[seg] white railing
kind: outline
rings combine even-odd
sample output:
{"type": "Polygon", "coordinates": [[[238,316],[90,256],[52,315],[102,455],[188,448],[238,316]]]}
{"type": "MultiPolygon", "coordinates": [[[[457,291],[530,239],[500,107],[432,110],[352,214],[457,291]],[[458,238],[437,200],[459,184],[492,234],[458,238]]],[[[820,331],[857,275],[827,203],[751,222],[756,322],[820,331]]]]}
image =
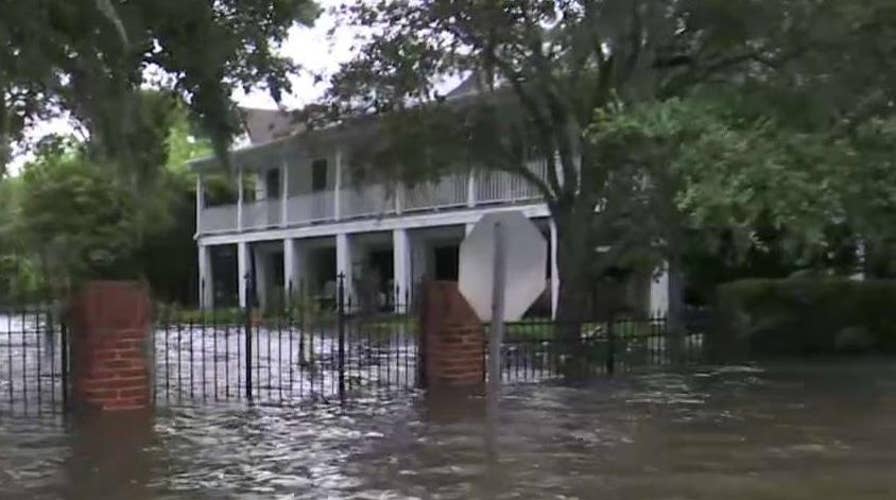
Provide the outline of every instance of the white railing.
{"type": "Polygon", "coordinates": [[[424,183],[404,188],[403,209],[409,211],[466,206],[468,202],[468,177],[464,175],[454,175],[444,177],[434,182],[424,183]]]}
{"type": "Polygon", "coordinates": [[[395,192],[390,192],[383,184],[375,184],[370,186],[349,188],[342,190],[340,198],[341,200],[341,217],[346,218],[389,215],[396,212],[395,192]]]}
{"type": "Polygon", "coordinates": [[[310,193],[292,196],[287,199],[287,224],[304,224],[331,221],[335,218],[335,191],[320,191],[318,192],[310,193]]]}
{"type": "MultiPolygon", "coordinates": [[[[503,203],[536,202],[541,195],[537,188],[521,177],[503,172],[482,172],[474,174],[472,187],[468,175],[454,175],[444,177],[438,181],[390,189],[382,184],[345,188],[340,192],[338,212],[335,191],[323,191],[290,196],[285,202],[286,219],[283,221],[284,203],[280,198],[244,203],[242,207],[242,225],[237,226],[237,205],[209,207],[202,210],[199,228],[200,233],[210,233],[241,230],[249,230],[327,222],[344,219],[387,216],[402,212],[414,212],[503,203]]],[[[530,169],[544,180],[546,176],[545,162],[532,162],[530,169]]]]}
{"type": "Polygon", "coordinates": [[[219,206],[206,207],[202,209],[199,221],[199,233],[210,233],[227,231],[231,231],[237,229],[237,205],[217,205],[219,206]]]}
{"type": "Polygon", "coordinates": [[[282,218],[282,205],[280,199],[267,199],[253,202],[244,203],[242,209],[242,229],[255,229],[280,226],[282,218]]]}
{"type": "MultiPolygon", "coordinates": [[[[520,176],[504,172],[479,172],[475,181],[476,203],[500,203],[517,202],[527,200],[533,200],[539,198],[541,194],[536,186],[520,176]]],[[[529,164],[529,170],[542,179],[546,179],[546,164],[542,160],[529,164]]]]}

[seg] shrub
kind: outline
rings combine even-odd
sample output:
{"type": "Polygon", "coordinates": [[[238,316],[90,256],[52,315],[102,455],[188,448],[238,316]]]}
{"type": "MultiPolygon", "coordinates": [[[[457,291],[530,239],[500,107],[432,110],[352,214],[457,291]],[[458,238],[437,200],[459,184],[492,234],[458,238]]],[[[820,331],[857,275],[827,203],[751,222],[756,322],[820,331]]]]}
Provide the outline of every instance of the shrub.
{"type": "Polygon", "coordinates": [[[715,323],[709,341],[710,352],[717,357],[744,354],[754,357],[805,355],[820,355],[872,350],[878,352],[896,353],[896,280],[855,281],[841,278],[794,278],[777,280],[757,279],[737,281],[720,286],[717,298],[715,323]]]}

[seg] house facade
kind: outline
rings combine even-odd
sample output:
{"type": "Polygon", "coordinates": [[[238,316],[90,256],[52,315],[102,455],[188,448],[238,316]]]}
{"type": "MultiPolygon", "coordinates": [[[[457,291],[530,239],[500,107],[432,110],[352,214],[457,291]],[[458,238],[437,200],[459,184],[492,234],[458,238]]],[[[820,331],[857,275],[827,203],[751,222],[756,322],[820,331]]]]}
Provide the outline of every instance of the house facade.
{"type": "MultiPolygon", "coordinates": [[[[374,301],[379,308],[411,302],[420,283],[427,279],[452,280],[458,278],[458,248],[464,237],[486,212],[518,209],[540,228],[548,243],[549,262],[545,270],[545,293],[535,306],[542,315],[554,314],[557,304],[557,235],[548,210],[535,188],[519,177],[499,172],[473,172],[442,177],[438,181],[409,186],[396,182],[351,182],[346,150],[354,132],[344,128],[310,132],[298,131],[274,111],[247,120],[254,143],[233,153],[233,165],[227,170],[212,158],[193,162],[190,167],[198,174],[196,235],[200,280],[200,304],[204,308],[254,304],[266,307],[299,297],[324,301],[334,296],[337,276],[344,275],[347,295],[357,303],[374,301]],[[235,186],[236,200],[214,204],[206,194],[213,178],[235,186]]],[[[649,277],[613,293],[628,294],[627,301],[646,312],[664,311],[666,279],[649,277]]],[[[533,161],[530,167],[537,175],[546,175],[544,162],[533,161]]]]}

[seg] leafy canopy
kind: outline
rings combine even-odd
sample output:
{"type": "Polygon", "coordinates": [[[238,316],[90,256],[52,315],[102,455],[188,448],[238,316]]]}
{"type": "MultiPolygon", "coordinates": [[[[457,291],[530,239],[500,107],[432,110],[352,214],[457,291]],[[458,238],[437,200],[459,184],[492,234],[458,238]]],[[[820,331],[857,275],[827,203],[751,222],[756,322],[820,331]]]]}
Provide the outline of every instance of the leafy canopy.
{"type": "Polygon", "coordinates": [[[213,2],[173,0],[140,0],[124,2],[108,0],[42,0],[36,1],[0,0],[0,113],[0,165],[6,165],[13,141],[21,141],[24,128],[31,122],[67,110],[89,133],[91,144],[108,157],[126,165],[135,161],[141,150],[139,122],[145,117],[137,91],[145,87],[169,90],[183,98],[222,158],[238,126],[230,97],[233,88],[266,88],[276,100],[291,89],[288,77],[295,69],[295,64],[275,51],[293,25],[310,23],[318,13],[312,0],[217,0],[213,2]]]}

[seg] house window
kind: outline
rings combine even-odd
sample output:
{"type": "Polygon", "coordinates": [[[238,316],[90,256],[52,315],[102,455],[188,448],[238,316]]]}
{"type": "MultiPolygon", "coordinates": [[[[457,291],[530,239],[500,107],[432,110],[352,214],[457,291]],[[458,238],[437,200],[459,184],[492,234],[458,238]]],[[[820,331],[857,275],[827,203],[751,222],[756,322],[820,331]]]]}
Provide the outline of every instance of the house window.
{"type": "Polygon", "coordinates": [[[279,198],[281,193],[280,170],[278,169],[272,169],[267,171],[265,180],[267,192],[267,198],[279,198]]]}
{"type": "Polygon", "coordinates": [[[313,160],[311,167],[311,186],[312,192],[324,191],[327,187],[327,160],[323,159],[313,160]]]}

